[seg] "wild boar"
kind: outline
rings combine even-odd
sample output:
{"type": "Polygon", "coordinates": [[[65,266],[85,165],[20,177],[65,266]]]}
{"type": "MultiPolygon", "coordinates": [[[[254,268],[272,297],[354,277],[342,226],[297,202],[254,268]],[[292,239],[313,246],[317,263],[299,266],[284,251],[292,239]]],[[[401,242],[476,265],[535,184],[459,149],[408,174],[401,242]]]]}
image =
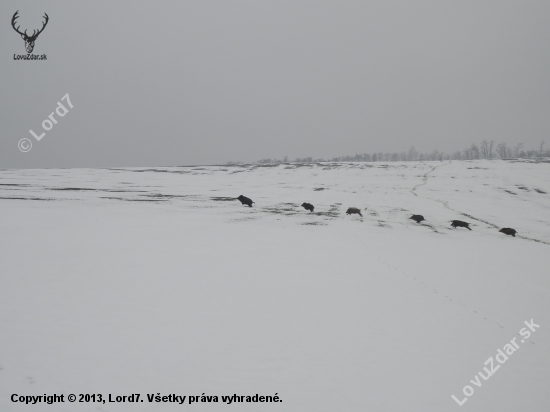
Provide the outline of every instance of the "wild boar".
{"type": "Polygon", "coordinates": [[[451,224],[452,227],[454,228],[458,227],[462,227],[466,228],[470,230],[473,230],[469,227],[469,223],[463,221],[457,220],[453,220],[451,224]]]}
{"type": "Polygon", "coordinates": [[[346,214],[350,215],[353,214],[358,214],[362,217],[364,216],[361,213],[360,209],[354,207],[350,207],[346,212],[346,214]]]}
{"type": "Polygon", "coordinates": [[[515,234],[518,232],[514,229],[510,228],[502,228],[499,232],[515,237],[515,234]]]}
{"type": "Polygon", "coordinates": [[[249,198],[242,195],[240,195],[237,199],[243,204],[241,205],[246,205],[250,207],[252,207],[252,204],[256,202],[254,202],[249,198]]]}
{"type": "Polygon", "coordinates": [[[416,223],[419,223],[425,220],[423,216],[421,215],[414,215],[409,218],[416,221],[416,223]]]}

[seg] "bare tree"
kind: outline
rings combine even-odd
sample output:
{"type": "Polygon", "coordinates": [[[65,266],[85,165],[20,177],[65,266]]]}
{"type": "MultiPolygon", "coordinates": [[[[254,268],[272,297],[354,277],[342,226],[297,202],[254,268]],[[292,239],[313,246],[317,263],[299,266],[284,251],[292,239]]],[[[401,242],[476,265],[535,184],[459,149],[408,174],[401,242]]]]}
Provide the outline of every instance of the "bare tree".
{"type": "MultiPolygon", "coordinates": [[[[514,157],[534,158],[546,156],[550,158],[550,150],[546,148],[545,140],[539,144],[537,149],[523,150],[524,146],[523,143],[519,143],[509,148],[506,143],[502,142],[495,147],[494,140],[489,141],[484,140],[478,145],[474,143],[462,151],[459,150],[451,153],[445,153],[434,150],[430,153],[425,152],[421,153],[416,150],[414,146],[411,146],[408,151],[398,152],[380,152],[371,154],[367,153],[335,157],[330,158],[326,160],[321,158],[315,160],[311,157],[297,158],[293,161],[305,163],[330,161],[337,162],[378,162],[401,161],[423,161],[427,160],[432,161],[455,160],[490,159],[494,157],[493,148],[501,159],[508,159],[514,157]]],[[[284,156],[283,160],[272,158],[261,159],[256,163],[265,164],[279,164],[288,161],[288,156],[284,156]]],[[[239,162],[229,162],[232,163],[241,163],[239,162]]]]}
{"type": "Polygon", "coordinates": [[[481,142],[481,152],[482,158],[488,159],[492,159],[493,157],[493,152],[494,142],[492,139],[489,143],[486,139],[481,142]]]}
{"type": "Polygon", "coordinates": [[[482,158],[487,159],[489,158],[489,143],[485,140],[483,140],[480,145],[481,149],[482,158]]]}
{"type": "Polygon", "coordinates": [[[409,148],[408,155],[408,160],[411,161],[416,161],[418,158],[418,153],[413,145],[409,148]]]}
{"type": "Polygon", "coordinates": [[[507,158],[507,152],[508,152],[507,148],[506,143],[502,142],[497,145],[496,151],[499,155],[501,159],[503,159],[507,158]]]}
{"type": "Polygon", "coordinates": [[[518,143],[514,148],[514,157],[516,158],[520,157],[520,152],[523,147],[523,143],[518,143]]]}
{"type": "Polygon", "coordinates": [[[479,159],[480,157],[480,152],[479,148],[476,144],[472,144],[470,148],[471,155],[473,159],[479,159]]]}

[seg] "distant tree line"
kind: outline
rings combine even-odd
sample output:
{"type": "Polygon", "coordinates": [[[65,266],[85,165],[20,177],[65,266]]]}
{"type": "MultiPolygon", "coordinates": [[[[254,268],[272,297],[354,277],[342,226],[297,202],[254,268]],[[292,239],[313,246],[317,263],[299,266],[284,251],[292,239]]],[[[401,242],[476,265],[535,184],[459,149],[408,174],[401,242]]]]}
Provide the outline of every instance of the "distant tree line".
{"type": "MultiPolygon", "coordinates": [[[[441,152],[437,150],[427,153],[418,152],[413,145],[408,151],[398,152],[389,152],[367,153],[335,157],[326,159],[309,157],[295,158],[293,162],[305,163],[316,162],[380,162],[403,161],[432,161],[455,160],[496,159],[529,158],[533,158],[550,157],[550,149],[546,149],[544,140],[540,144],[537,150],[524,150],[522,142],[512,147],[503,142],[496,145],[494,141],[483,140],[480,144],[472,144],[467,148],[461,151],[457,151],[450,153],[441,152]]],[[[261,164],[271,164],[286,163],[290,161],[286,155],[283,159],[273,159],[271,158],[261,159],[255,163],[261,164]]],[[[228,164],[234,164],[239,162],[228,162],[228,164]]]]}

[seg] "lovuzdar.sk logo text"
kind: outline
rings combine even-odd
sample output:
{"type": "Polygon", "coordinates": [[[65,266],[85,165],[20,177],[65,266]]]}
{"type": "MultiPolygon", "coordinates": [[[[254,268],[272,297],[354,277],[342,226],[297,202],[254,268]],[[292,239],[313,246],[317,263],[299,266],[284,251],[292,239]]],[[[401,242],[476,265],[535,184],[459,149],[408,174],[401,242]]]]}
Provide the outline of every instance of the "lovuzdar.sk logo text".
{"type": "Polygon", "coordinates": [[[14,54],[14,60],[46,60],[47,58],[46,54],[38,55],[32,54],[35,44],[36,39],[45,28],[49,20],[49,16],[44,12],[44,21],[41,29],[38,30],[34,29],[32,35],[29,35],[26,29],[24,32],[20,31],[20,27],[19,24],[16,28],[16,21],[19,16],[17,10],[13,15],[11,23],[14,30],[19,34],[20,34],[25,43],[25,47],[28,55],[18,55],[14,54]]]}

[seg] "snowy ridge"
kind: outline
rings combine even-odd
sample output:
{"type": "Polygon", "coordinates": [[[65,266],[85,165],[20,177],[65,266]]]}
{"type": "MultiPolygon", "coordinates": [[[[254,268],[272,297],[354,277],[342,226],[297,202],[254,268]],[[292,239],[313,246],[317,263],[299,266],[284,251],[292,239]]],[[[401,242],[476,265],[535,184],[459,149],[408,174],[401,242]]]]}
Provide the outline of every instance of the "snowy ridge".
{"type": "Polygon", "coordinates": [[[246,212],[246,220],[255,220],[278,214],[298,218],[297,224],[327,224],[338,216],[343,216],[347,206],[366,208],[373,221],[385,226],[411,224],[405,219],[409,213],[427,213],[428,207],[426,202],[400,197],[414,183],[418,183],[408,190],[415,196],[441,203],[449,212],[437,216],[441,221],[426,216],[424,225],[439,233],[446,233],[448,220],[462,217],[473,219],[478,229],[513,227],[517,229],[520,237],[550,244],[549,220],[531,219],[550,209],[549,183],[542,178],[548,165],[529,162],[516,164],[499,161],[473,161],[469,162],[438,162],[371,164],[359,163],[322,163],[265,165],[180,167],[92,170],[94,169],[22,171],[4,171],[0,183],[0,200],[91,201],[101,206],[110,201],[150,202],[170,207],[219,208],[232,217],[235,211],[227,209],[226,201],[238,204],[234,199],[245,189],[253,199],[259,200],[254,210],[237,212],[239,216],[246,212]],[[309,217],[300,206],[301,201],[315,201],[316,211],[309,217]],[[501,207],[502,203],[513,203],[521,210],[539,210],[542,213],[512,214],[516,207],[501,207]],[[492,206],[489,210],[485,201],[478,201],[489,197],[492,206]]]}

